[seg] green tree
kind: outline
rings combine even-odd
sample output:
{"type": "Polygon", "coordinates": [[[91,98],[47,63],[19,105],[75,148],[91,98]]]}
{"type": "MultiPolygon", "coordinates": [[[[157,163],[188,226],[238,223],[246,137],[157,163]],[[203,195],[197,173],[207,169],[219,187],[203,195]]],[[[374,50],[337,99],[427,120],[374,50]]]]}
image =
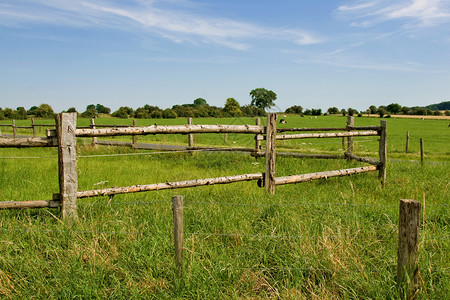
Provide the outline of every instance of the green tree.
{"type": "Polygon", "coordinates": [[[126,107],[120,107],[117,111],[113,112],[112,116],[114,117],[121,118],[127,118],[133,115],[133,109],[125,106],[126,107]]]}
{"type": "Polygon", "coordinates": [[[328,107],[327,113],[330,114],[339,114],[339,109],[336,107],[330,107],[329,109],[328,107]]]}
{"type": "Polygon", "coordinates": [[[370,114],[376,114],[377,112],[377,107],[375,105],[371,105],[369,108],[370,112],[370,114]]]}
{"type": "Polygon", "coordinates": [[[3,110],[4,116],[7,120],[8,119],[12,118],[13,114],[13,110],[10,108],[6,108],[3,110]]]}
{"type": "Polygon", "coordinates": [[[208,106],[207,101],[205,99],[201,98],[198,98],[194,100],[193,105],[196,108],[203,106],[208,106]]]}
{"type": "Polygon", "coordinates": [[[252,117],[265,116],[266,114],[265,110],[252,105],[246,105],[241,107],[241,110],[244,115],[248,117],[252,117]]]}
{"type": "Polygon", "coordinates": [[[311,113],[313,116],[318,116],[322,115],[322,113],[321,109],[313,109],[312,108],[311,113]]]}
{"type": "Polygon", "coordinates": [[[388,113],[387,112],[387,111],[385,107],[384,106],[380,106],[377,110],[377,113],[380,117],[381,118],[388,113]]]}
{"type": "Polygon", "coordinates": [[[5,116],[2,108],[0,106],[0,120],[6,119],[5,118],[5,116]]]}
{"type": "Polygon", "coordinates": [[[233,98],[228,98],[226,101],[224,108],[225,109],[223,109],[226,114],[228,114],[233,117],[241,115],[242,113],[240,106],[240,105],[237,100],[236,100],[233,98]]]}
{"type": "Polygon", "coordinates": [[[98,114],[98,112],[95,105],[93,104],[91,104],[87,106],[85,111],[81,114],[81,117],[86,118],[93,118],[97,116],[98,114]]]}
{"type": "Polygon", "coordinates": [[[69,113],[77,112],[76,108],[75,107],[71,107],[66,111],[69,113]]]}
{"type": "Polygon", "coordinates": [[[142,119],[146,119],[150,117],[150,115],[146,109],[142,107],[140,107],[136,109],[134,113],[134,117],[137,118],[142,119]]]}
{"type": "Polygon", "coordinates": [[[251,105],[264,109],[264,110],[273,106],[274,102],[277,98],[277,94],[272,91],[264,88],[257,88],[253,90],[250,93],[251,99],[252,97],[251,105]]]}
{"type": "Polygon", "coordinates": [[[177,118],[177,115],[175,111],[171,109],[167,108],[169,109],[165,109],[162,114],[163,116],[163,118],[168,119],[177,118]]]}
{"type": "Polygon", "coordinates": [[[109,114],[111,113],[111,109],[100,104],[97,104],[95,107],[95,108],[97,112],[97,113],[102,114],[109,114]]]}
{"type": "Polygon", "coordinates": [[[36,114],[36,110],[39,108],[36,106],[32,106],[27,112],[28,115],[34,115],[36,114]]]}
{"type": "Polygon", "coordinates": [[[174,105],[172,108],[172,110],[174,110],[178,117],[194,117],[195,113],[196,110],[190,105],[174,105]]]}
{"type": "Polygon", "coordinates": [[[407,115],[411,114],[412,111],[411,108],[407,107],[408,106],[403,106],[401,109],[401,113],[405,115],[407,115]]]}
{"type": "Polygon", "coordinates": [[[285,110],[285,113],[290,114],[302,114],[303,112],[303,108],[302,106],[294,105],[285,110]]]}
{"type": "Polygon", "coordinates": [[[209,117],[208,107],[206,106],[201,106],[196,109],[195,109],[194,113],[194,117],[198,118],[202,117],[209,117]]]}
{"type": "Polygon", "coordinates": [[[210,117],[219,118],[224,116],[223,111],[220,107],[212,106],[208,106],[208,113],[210,117]]]}
{"type": "Polygon", "coordinates": [[[13,112],[14,119],[24,120],[27,119],[27,112],[24,107],[18,107],[14,113],[13,112]]]}
{"type": "Polygon", "coordinates": [[[386,110],[392,114],[398,114],[401,110],[402,108],[400,104],[396,103],[393,103],[389,104],[386,108],[386,110]]]}
{"type": "Polygon", "coordinates": [[[53,118],[54,116],[54,112],[51,106],[47,104],[42,104],[36,109],[35,114],[36,117],[47,118],[53,118]]]}
{"type": "Polygon", "coordinates": [[[357,114],[357,110],[356,110],[352,108],[348,108],[348,110],[347,111],[349,116],[353,116],[353,115],[357,114]]]}

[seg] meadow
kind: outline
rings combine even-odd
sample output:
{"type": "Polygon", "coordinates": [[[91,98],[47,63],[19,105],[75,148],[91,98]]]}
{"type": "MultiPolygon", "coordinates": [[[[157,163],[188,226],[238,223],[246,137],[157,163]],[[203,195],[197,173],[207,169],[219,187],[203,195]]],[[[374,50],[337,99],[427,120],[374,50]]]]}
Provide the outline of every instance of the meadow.
{"type": "MultiPolygon", "coordinates": [[[[168,190],[79,200],[79,221],[70,226],[61,220],[59,211],[48,209],[0,211],[0,296],[13,299],[32,298],[112,298],[187,299],[198,298],[243,299],[273,298],[294,299],[401,298],[396,283],[398,208],[398,199],[416,199],[422,203],[419,253],[420,281],[419,299],[445,299],[450,291],[450,221],[449,190],[450,135],[446,120],[388,119],[388,159],[387,185],[382,189],[376,172],[278,187],[275,195],[269,195],[254,182],[248,182],[175,190],[168,190]],[[183,195],[185,200],[184,215],[185,244],[182,276],[178,278],[174,263],[171,202],[172,195],[183,195]],[[425,164],[419,164],[419,137],[425,140],[425,164]],[[405,132],[410,131],[410,153],[405,153],[405,132]]],[[[264,158],[254,158],[247,154],[207,152],[153,153],[121,147],[90,147],[90,139],[78,139],[78,162],[79,190],[202,178],[260,172],[264,172],[264,158]],[[105,154],[133,154],[142,155],[101,156],[105,154]]],[[[58,190],[57,165],[57,148],[18,149],[2,148],[0,152],[0,200],[49,200],[58,190]]],[[[341,160],[324,160],[277,157],[277,176],[289,175],[361,166],[356,162],[341,160]]],[[[278,149],[308,153],[343,153],[341,139],[277,141],[278,149]]],[[[225,144],[223,134],[196,134],[195,145],[254,147],[253,135],[229,135],[225,144]]],[[[287,116],[288,124],[278,124],[284,127],[345,127],[346,118],[335,116],[310,117],[287,116]]],[[[137,137],[139,142],[187,145],[187,135],[150,135],[137,137]]],[[[355,154],[377,157],[377,137],[355,138],[355,154]]],[[[254,124],[254,118],[194,119],[195,124],[254,124]]],[[[138,125],[161,124],[186,124],[186,119],[138,120],[138,125]]],[[[355,126],[379,125],[379,118],[355,118],[355,126]]],[[[131,120],[96,118],[96,124],[131,124],[131,120]]],[[[79,119],[78,126],[88,126],[89,120],[79,119]]],[[[130,141],[132,137],[118,137],[114,140],[130,141]]],[[[29,121],[16,121],[17,125],[30,125],[29,121]]],[[[29,134],[31,130],[20,130],[17,134],[29,134]]],[[[50,120],[37,120],[47,125],[50,120]]]]}

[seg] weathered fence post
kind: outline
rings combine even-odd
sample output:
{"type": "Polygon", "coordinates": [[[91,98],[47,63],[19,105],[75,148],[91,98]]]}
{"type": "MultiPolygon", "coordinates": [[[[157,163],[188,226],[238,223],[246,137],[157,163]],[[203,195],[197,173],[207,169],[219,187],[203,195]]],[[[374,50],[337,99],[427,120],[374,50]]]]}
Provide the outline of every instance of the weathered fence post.
{"type": "Polygon", "coordinates": [[[183,240],[183,196],[177,195],[172,197],[172,203],[173,219],[174,227],[174,238],[175,256],[176,266],[180,275],[182,271],[182,260],[183,252],[182,254],[183,240]]]}
{"type": "Polygon", "coordinates": [[[13,118],[12,122],[13,136],[15,139],[16,137],[16,128],[15,121],[13,118]]]}
{"type": "Polygon", "coordinates": [[[399,209],[398,247],[397,274],[397,282],[399,286],[406,284],[407,291],[401,291],[407,293],[407,299],[415,298],[415,295],[418,289],[418,274],[419,270],[417,262],[418,258],[418,235],[420,223],[420,202],[415,200],[407,200],[401,199],[399,209]]]}
{"type": "Polygon", "coordinates": [[[409,140],[410,138],[409,131],[407,131],[406,138],[406,144],[405,153],[408,153],[409,147],[409,140]]]}
{"type": "MultiPolygon", "coordinates": [[[[260,134],[256,134],[255,137],[255,148],[258,153],[261,149],[261,141],[259,140],[260,134]]],[[[261,125],[261,121],[260,118],[256,118],[255,123],[258,127],[259,126],[261,125]]]]}
{"type": "MultiPolygon", "coordinates": [[[[137,135],[132,135],[132,148],[136,148],[137,146],[137,135]]],[[[137,123],[136,119],[133,119],[133,127],[137,127],[137,123]]]]}
{"type": "MultiPolygon", "coordinates": [[[[353,154],[353,137],[348,137],[347,140],[347,153],[353,154]]],[[[352,116],[348,116],[347,124],[347,128],[349,127],[353,127],[354,125],[354,117],[352,116]]]]}
{"type": "Polygon", "coordinates": [[[76,160],[76,137],[75,133],[77,120],[77,113],[60,113],[55,116],[56,122],[56,129],[58,140],[58,153],[59,175],[59,181],[60,193],[59,197],[61,204],[61,210],[63,219],[67,219],[71,223],[72,221],[77,219],[77,183],[76,160]]]}
{"type": "Polygon", "coordinates": [[[387,134],[386,130],[387,128],[387,124],[385,120],[381,120],[380,123],[381,129],[379,141],[379,163],[380,161],[379,168],[379,179],[381,180],[382,186],[385,186],[386,180],[387,155],[387,134]]]}
{"type": "Polygon", "coordinates": [[[32,129],[33,137],[36,137],[35,123],[34,118],[31,118],[31,125],[32,129]]]}
{"type": "Polygon", "coordinates": [[[421,162],[423,165],[424,161],[424,145],[423,140],[424,139],[420,138],[420,152],[421,162]]]}
{"type": "Polygon", "coordinates": [[[275,179],[276,157],[276,133],[277,119],[277,115],[273,113],[269,113],[267,116],[266,139],[265,163],[266,163],[264,178],[264,182],[266,190],[271,194],[275,194],[275,179]]]}
{"type": "MultiPolygon", "coordinates": [[[[94,118],[91,118],[90,123],[90,128],[92,129],[96,129],[95,124],[94,118]]],[[[97,137],[92,137],[92,145],[93,147],[97,147],[97,137]]]]}
{"type": "MultiPolygon", "coordinates": [[[[188,133],[188,146],[190,147],[194,147],[194,135],[190,133],[189,135],[188,133]]],[[[192,122],[192,117],[189,117],[187,121],[188,121],[188,125],[192,125],[193,121],[192,122]]]]}

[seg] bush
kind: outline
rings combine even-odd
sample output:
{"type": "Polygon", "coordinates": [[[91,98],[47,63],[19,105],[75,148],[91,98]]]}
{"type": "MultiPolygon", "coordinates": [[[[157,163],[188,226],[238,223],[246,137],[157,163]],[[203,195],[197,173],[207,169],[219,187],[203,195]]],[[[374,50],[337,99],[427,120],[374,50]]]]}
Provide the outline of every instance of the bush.
{"type": "Polygon", "coordinates": [[[35,111],[35,116],[38,117],[45,118],[47,119],[54,118],[54,112],[51,106],[47,104],[41,104],[35,111]]]}
{"type": "Polygon", "coordinates": [[[159,119],[163,117],[163,113],[162,110],[156,110],[152,111],[151,115],[150,113],[151,118],[158,119],[159,119]]]}
{"type": "Polygon", "coordinates": [[[177,118],[177,115],[175,111],[171,109],[167,108],[169,109],[165,109],[162,114],[164,119],[170,119],[177,118]]]}
{"type": "Polygon", "coordinates": [[[128,110],[127,111],[126,107],[120,107],[117,111],[113,112],[112,116],[118,118],[127,118],[129,117],[128,110]]]}
{"type": "Polygon", "coordinates": [[[381,108],[378,108],[377,112],[380,118],[384,118],[382,117],[387,114],[387,112],[384,108],[380,107],[381,108]]]}
{"type": "Polygon", "coordinates": [[[290,114],[300,114],[298,115],[302,114],[303,110],[302,106],[301,106],[296,105],[292,106],[285,110],[285,113],[290,114]]]}

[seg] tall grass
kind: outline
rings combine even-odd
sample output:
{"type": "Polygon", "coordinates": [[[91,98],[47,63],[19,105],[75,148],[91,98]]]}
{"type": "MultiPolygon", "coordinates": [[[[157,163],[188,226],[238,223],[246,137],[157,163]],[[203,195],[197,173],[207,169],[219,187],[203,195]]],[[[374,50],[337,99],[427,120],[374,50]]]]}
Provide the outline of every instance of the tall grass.
{"type": "MultiPolygon", "coordinates": [[[[401,298],[396,287],[396,261],[398,214],[398,199],[409,198],[420,200],[423,206],[420,239],[420,299],[445,299],[450,291],[449,178],[448,163],[423,164],[393,161],[388,164],[387,186],[382,189],[375,172],[292,185],[278,186],[276,195],[268,195],[253,182],[123,195],[117,195],[112,199],[105,197],[81,199],[78,207],[79,221],[72,226],[65,225],[58,211],[49,209],[0,211],[0,296],[7,298],[169,298],[261,298],[270,297],[291,299],[308,298],[401,298]],[[184,217],[185,222],[184,271],[181,279],[176,276],[172,235],[171,196],[182,194],[185,200],[184,217]]],[[[79,190],[231,175],[264,171],[264,159],[236,153],[170,153],[132,156],[78,158],[79,190]]],[[[0,200],[27,200],[48,199],[58,191],[56,149],[0,149],[0,200]],[[46,157],[14,159],[5,157],[46,157]]],[[[277,157],[277,176],[354,167],[359,163],[337,160],[317,160],[277,157]]],[[[103,147],[94,149],[79,142],[78,155],[90,155],[112,153],[130,153],[132,149],[103,147]]],[[[332,127],[342,125],[344,118],[324,118],[332,127]]],[[[322,118],[303,120],[299,119],[298,127],[304,127],[301,122],[320,122],[322,118]]],[[[401,143],[388,134],[394,148],[401,143]]],[[[438,149],[439,155],[445,156],[447,149],[438,149]]],[[[376,157],[376,153],[369,148],[367,154],[376,157]]],[[[366,119],[376,125],[378,119],[366,119]]],[[[390,125],[392,135],[396,125],[390,125]]],[[[400,133],[404,125],[397,125],[400,133]]]]}

